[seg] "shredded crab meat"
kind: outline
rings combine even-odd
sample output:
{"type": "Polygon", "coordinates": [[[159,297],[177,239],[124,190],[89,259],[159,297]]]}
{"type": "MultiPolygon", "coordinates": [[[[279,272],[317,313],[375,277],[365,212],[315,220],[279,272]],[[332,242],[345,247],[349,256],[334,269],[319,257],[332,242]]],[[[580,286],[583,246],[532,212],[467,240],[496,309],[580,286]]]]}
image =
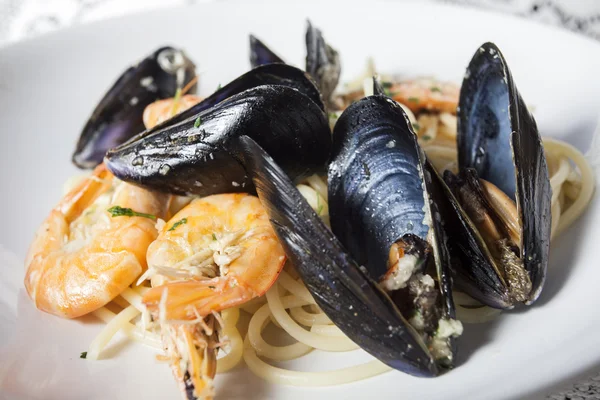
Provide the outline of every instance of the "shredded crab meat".
{"type": "Polygon", "coordinates": [[[163,266],[149,265],[147,270],[140,277],[137,282],[137,285],[158,275],[170,278],[171,281],[195,279],[211,279],[217,276],[223,276],[228,274],[228,265],[241,256],[243,248],[235,244],[243,241],[252,236],[261,234],[262,229],[252,229],[247,231],[239,230],[234,232],[214,233],[210,235],[210,241],[208,247],[195,253],[189,257],[170,267],[163,266]]]}

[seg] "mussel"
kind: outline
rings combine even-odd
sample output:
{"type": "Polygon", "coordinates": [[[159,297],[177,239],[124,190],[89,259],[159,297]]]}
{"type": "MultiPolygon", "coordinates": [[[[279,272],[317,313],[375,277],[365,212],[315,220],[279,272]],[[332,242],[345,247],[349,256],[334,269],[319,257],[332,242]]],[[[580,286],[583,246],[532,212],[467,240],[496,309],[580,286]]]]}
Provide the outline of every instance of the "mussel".
{"type": "MultiPolygon", "coordinates": [[[[326,43],[320,30],[307,21],[306,40],[306,72],[310,74],[315,81],[326,102],[330,100],[331,96],[339,81],[341,70],[341,64],[338,52],[326,43]]],[[[253,68],[262,65],[274,63],[283,63],[284,61],[272,51],[261,41],[253,35],[250,35],[250,61],[253,68]]]]}
{"type": "Polygon", "coordinates": [[[320,307],[346,335],[365,350],[393,368],[418,376],[435,376],[453,365],[455,354],[454,338],[462,332],[462,325],[455,320],[448,266],[449,258],[438,199],[445,201],[443,181],[426,161],[405,113],[398,104],[384,96],[378,95],[360,100],[346,109],[335,126],[333,156],[329,168],[329,198],[333,233],[326,227],[275,161],[250,138],[244,136],[236,138],[233,147],[253,182],[287,254],[320,307]]]}
{"type": "Polygon", "coordinates": [[[319,88],[324,98],[329,101],[339,81],[341,70],[341,62],[338,52],[325,42],[321,31],[317,28],[313,27],[309,20],[307,21],[306,42],[307,51],[306,60],[306,72],[310,74],[316,81],[319,88]]]}
{"type": "Polygon", "coordinates": [[[271,50],[260,40],[256,37],[250,33],[249,37],[250,43],[250,59],[251,67],[255,68],[259,66],[271,64],[276,63],[286,63],[271,50]]]}
{"type": "MultiPolygon", "coordinates": [[[[458,144],[459,172],[458,177],[446,170],[444,179],[477,230],[483,257],[455,265],[457,286],[485,304],[500,308],[510,308],[519,303],[531,304],[539,297],[545,279],[548,260],[551,226],[551,201],[552,193],[543,146],[534,118],[529,112],[516,87],[506,61],[498,48],[492,43],[486,43],[478,49],[470,63],[462,85],[458,111],[458,144]]],[[[465,246],[451,239],[450,246],[465,246]]]]}
{"type": "Polygon", "coordinates": [[[120,179],[152,189],[175,194],[194,194],[202,196],[233,191],[253,192],[253,186],[244,169],[231,153],[229,147],[231,139],[241,135],[247,135],[253,138],[270,153],[275,155],[287,173],[294,178],[300,179],[324,168],[331,149],[331,134],[326,115],[320,106],[301,92],[288,86],[276,85],[262,85],[236,94],[211,107],[180,121],[174,122],[166,121],[155,129],[144,133],[124,144],[108,152],[105,160],[108,168],[120,179]]]}
{"type": "Polygon", "coordinates": [[[209,108],[234,95],[255,87],[263,85],[278,85],[292,87],[308,97],[323,110],[325,109],[321,95],[317,88],[315,83],[307,73],[295,67],[284,64],[267,64],[255,68],[237,78],[226,85],[220,88],[197,104],[165,121],[152,129],[139,134],[132,140],[138,140],[140,137],[145,136],[162,129],[166,126],[173,125],[189,118],[209,108]]]}
{"type": "MultiPolygon", "coordinates": [[[[92,113],[81,133],[72,158],[73,163],[80,168],[93,168],[101,162],[108,150],[121,144],[144,129],[142,118],[145,107],[156,100],[175,96],[177,88],[182,88],[195,78],[195,66],[181,50],[171,47],[162,47],[157,50],[134,66],[127,69],[107,92],[92,113]]],[[[195,85],[190,89],[195,92],[195,85]]]]}

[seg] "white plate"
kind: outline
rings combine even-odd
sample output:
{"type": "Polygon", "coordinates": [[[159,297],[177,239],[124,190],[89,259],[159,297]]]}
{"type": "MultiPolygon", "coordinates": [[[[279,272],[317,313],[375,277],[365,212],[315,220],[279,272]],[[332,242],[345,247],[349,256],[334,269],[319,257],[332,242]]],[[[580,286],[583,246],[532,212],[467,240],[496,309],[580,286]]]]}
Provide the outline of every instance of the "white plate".
{"type": "MultiPolygon", "coordinates": [[[[79,27],[0,49],[0,167],[2,227],[0,234],[0,397],[11,399],[155,399],[178,398],[177,388],[166,365],[155,362],[153,353],[146,348],[117,341],[108,352],[106,360],[94,362],[78,359],[102,325],[90,318],[74,321],[62,320],[35,310],[22,288],[24,254],[36,228],[59,198],[63,181],[77,171],[69,162],[77,135],[98,99],[125,67],[163,43],[184,47],[200,68],[202,92],[209,93],[248,69],[248,32],[255,33],[292,64],[303,65],[305,17],[324,30],[327,40],[340,50],[346,80],[362,70],[366,56],[374,56],[380,69],[411,74],[430,74],[460,82],[464,70],[474,51],[485,41],[495,41],[504,52],[523,97],[533,106],[542,134],[564,138],[584,151],[588,148],[600,109],[600,44],[572,34],[510,17],[442,5],[386,2],[360,2],[335,5],[321,1],[290,4],[228,1],[137,15],[79,27]]],[[[267,384],[243,368],[216,379],[220,399],[317,399],[373,397],[379,399],[511,399],[540,398],[557,385],[600,365],[600,321],[596,310],[600,300],[597,238],[600,233],[600,203],[596,197],[584,218],[553,244],[547,284],[538,304],[525,310],[508,313],[493,323],[482,326],[467,326],[461,341],[458,368],[436,379],[419,379],[395,371],[363,382],[330,388],[304,389],[267,384]]],[[[289,365],[315,370],[332,368],[361,356],[315,353],[289,365]]]]}

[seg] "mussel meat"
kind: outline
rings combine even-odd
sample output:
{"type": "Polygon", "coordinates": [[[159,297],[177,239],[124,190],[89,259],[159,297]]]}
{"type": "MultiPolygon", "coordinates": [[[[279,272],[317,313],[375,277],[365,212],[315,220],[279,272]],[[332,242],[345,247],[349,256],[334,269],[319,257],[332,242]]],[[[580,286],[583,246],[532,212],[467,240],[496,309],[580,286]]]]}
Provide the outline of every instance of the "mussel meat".
{"type": "MultiPolygon", "coordinates": [[[[195,78],[195,66],[181,50],[171,47],[162,47],[157,50],[134,66],[127,69],[111,87],[96,107],[81,133],[72,158],[73,163],[80,168],[92,168],[101,163],[107,151],[111,148],[118,146],[143,130],[144,126],[142,118],[145,107],[156,100],[173,97],[177,89],[183,87],[195,78]]],[[[190,89],[195,92],[195,85],[190,89]]]]}
{"type": "Polygon", "coordinates": [[[462,326],[454,318],[450,276],[447,266],[449,261],[437,198],[444,195],[442,180],[426,161],[404,111],[391,99],[377,95],[359,101],[348,108],[341,116],[334,130],[334,153],[329,169],[330,190],[329,196],[333,233],[326,227],[275,161],[250,138],[242,135],[233,141],[237,154],[255,184],[257,192],[290,259],[320,307],[349,338],[387,365],[416,376],[435,376],[453,365],[455,352],[454,338],[462,332],[462,326]]]}
{"type": "Polygon", "coordinates": [[[253,192],[253,186],[244,169],[230,152],[229,143],[232,138],[242,135],[249,135],[275,156],[290,177],[300,179],[324,168],[331,149],[331,134],[326,115],[320,106],[296,89],[279,85],[263,85],[244,91],[177,123],[166,121],[156,129],[144,133],[107,153],[106,165],[119,179],[156,190],[168,193],[206,196],[212,194],[230,192],[253,192]]]}
{"type": "Polygon", "coordinates": [[[551,225],[551,201],[552,193],[543,146],[534,118],[529,112],[517,89],[503,55],[493,43],[485,43],[477,51],[470,63],[462,85],[458,111],[458,136],[459,176],[446,171],[444,178],[480,235],[479,242],[486,257],[470,263],[461,263],[456,266],[456,285],[472,296],[490,306],[509,309],[518,303],[532,304],[539,296],[544,283],[548,260],[551,225]]]}

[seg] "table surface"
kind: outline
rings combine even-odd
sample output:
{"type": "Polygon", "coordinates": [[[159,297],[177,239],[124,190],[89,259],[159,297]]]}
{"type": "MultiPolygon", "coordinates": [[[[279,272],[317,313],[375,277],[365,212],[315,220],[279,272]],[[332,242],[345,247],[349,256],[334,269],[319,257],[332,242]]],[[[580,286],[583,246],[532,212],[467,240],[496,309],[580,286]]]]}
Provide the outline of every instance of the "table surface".
{"type": "MultiPolygon", "coordinates": [[[[122,0],[0,0],[0,45],[38,36],[48,32],[70,26],[127,14],[159,8],[222,0],[130,0],[126,2],[122,0]]],[[[519,15],[525,18],[534,19],[568,29],[600,40],[600,0],[427,0],[459,4],[469,7],[479,7],[519,15]]],[[[600,373],[588,379],[581,381],[562,391],[548,396],[547,400],[577,400],[600,399],[600,373]]]]}

